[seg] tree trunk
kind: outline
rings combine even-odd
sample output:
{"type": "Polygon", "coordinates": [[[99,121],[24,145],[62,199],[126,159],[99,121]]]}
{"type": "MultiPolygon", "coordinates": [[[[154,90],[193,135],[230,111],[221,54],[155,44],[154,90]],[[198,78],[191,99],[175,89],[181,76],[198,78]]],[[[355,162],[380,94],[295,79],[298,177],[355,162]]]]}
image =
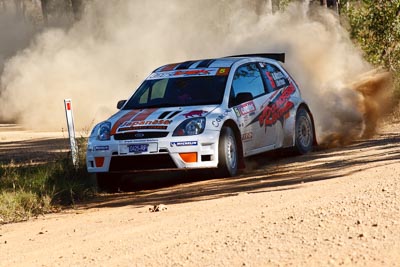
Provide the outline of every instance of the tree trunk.
{"type": "Polygon", "coordinates": [[[1,8],[2,6],[2,11],[4,11],[5,13],[6,9],[6,5],[4,1],[5,0],[1,0],[0,3],[1,8]]]}
{"type": "Polygon", "coordinates": [[[41,4],[42,13],[43,17],[44,24],[47,25],[48,23],[48,8],[49,0],[40,0],[41,4]]]}
{"type": "Polygon", "coordinates": [[[24,3],[20,0],[14,0],[15,9],[15,13],[18,18],[20,18],[24,17],[25,9],[24,11],[25,7],[24,3]]]}
{"type": "Polygon", "coordinates": [[[81,0],[71,0],[72,11],[74,15],[75,20],[79,20],[81,18],[83,5],[83,1],[81,0]]]}
{"type": "Polygon", "coordinates": [[[272,14],[273,13],[272,0],[267,0],[266,3],[266,9],[268,13],[268,14],[272,14]]]}

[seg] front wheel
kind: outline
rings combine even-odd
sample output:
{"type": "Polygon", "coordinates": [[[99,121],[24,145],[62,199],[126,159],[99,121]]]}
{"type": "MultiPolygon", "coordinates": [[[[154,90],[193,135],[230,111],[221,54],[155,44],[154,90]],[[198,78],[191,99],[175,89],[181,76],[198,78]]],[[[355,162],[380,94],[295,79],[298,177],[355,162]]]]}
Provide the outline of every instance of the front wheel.
{"type": "Polygon", "coordinates": [[[305,154],[311,151],[312,151],[314,140],[315,138],[314,133],[314,129],[312,121],[309,114],[304,108],[300,108],[297,113],[296,115],[295,134],[295,145],[296,151],[300,154],[305,154]]]}
{"type": "Polygon", "coordinates": [[[219,143],[219,154],[218,175],[220,176],[227,177],[236,175],[238,170],[238,152],[236,139],[234,133],[232,129],[228,127],[222,127],[219,143]]]}

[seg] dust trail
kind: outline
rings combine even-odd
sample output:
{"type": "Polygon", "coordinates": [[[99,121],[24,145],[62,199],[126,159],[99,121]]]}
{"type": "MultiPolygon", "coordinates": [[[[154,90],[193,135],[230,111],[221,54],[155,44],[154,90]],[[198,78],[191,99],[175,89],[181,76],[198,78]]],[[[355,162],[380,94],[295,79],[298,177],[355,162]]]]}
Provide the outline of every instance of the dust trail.
{"type": "Polygon", "coordinates": [[[7,60],[16,54],[20,50],[24,49],[28,46],[31,39],[37,31],[33,25],[25,20],[22,15],[15,10],[9,8],[4,10],[0,9],[0,76],[3,71],[4,66],[7,60]]]}
{"type": "MultiPolygon", "coordinates": [[[[187,60],[256,52],[287,52],[286,66],[299,84],[314,114],[319,141],[328,140],[333,136],[356,138],[361,137],[366,129],[374,129],[367,123],[368,89],[357,89],[357,83],[352,87],[348,85],[355,82],[354,78],[372,69],[363,59],[360,52],[352,45],[345,30],[341,27],[335,15],[317,6],[309,10],[309,5],[302,3],[291,4],[286,11],[272,14],[257,0],[203,0],[185,1],[181,0],[159,1],[154,0],[140,1],[94,1],[87,8],[82,19],[68,30],[51,29],[37,36],[34,44],[7,62],[5,70],[1,78],[0,119],[15,119],[29,127],[60,129],[64,127],[63,98],[73,98],[75,121],[78,129],[90,127],[94,121],[104,119],[114,112],[117,100],[129,97],[134,90],[150,71],[162,64],[187,60]]],[[[371,74],[373,79],[380,74],[371,74]]]]}
{"type": "Polygon", "coordinates": [[[353,81],[345,86],[341,95],[345,99],[341,99],[336,95],[330,93],[332,98],[344,104],[344,106],[332,106],[327,109],[332,110],[333,117],[329,122],[334,122],[333,125],[326,125],[321,134],[322,145],[326,147],[335,147],[348,144],[352,141],[361,138],[369,138],[374,135],[380,122],[393,108],[392,101],[392,87],[393,85],[391,73],[379,69],[375,69],[354,78],[353,81]]]}

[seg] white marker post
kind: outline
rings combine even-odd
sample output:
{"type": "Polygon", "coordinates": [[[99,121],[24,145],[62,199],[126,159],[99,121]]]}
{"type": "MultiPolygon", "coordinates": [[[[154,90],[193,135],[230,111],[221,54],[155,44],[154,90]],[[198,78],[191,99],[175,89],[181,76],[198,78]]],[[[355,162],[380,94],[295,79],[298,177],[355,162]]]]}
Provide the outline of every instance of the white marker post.
{"type": "Polygon", "coordinates": [[[65,109],[67,122],[69,136],[70,144],[71,148],[72,162],[75,167],[78,167],[78,148],[76,142],[74,124],[72,109],[72,104],[71,99],[65,99],[64,102],[65,109]]]}

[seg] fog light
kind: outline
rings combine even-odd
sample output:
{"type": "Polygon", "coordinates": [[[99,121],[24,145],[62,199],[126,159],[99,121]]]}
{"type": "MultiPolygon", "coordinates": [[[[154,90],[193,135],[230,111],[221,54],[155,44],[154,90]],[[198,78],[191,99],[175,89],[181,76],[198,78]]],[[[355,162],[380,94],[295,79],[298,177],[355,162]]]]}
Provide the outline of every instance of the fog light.
{"type": "Polygon", "coordinates": [[[104,157],[95,157],[95,161],[96,167],[103,167],[104,161],[104,157]]]}
{"type": "Polygon", "coordinates": [[[189,153],[179,153],[180,156],[184,162],[189,163],[197,162],[197,154],[196,152],[193,152],[189,153]]]}

